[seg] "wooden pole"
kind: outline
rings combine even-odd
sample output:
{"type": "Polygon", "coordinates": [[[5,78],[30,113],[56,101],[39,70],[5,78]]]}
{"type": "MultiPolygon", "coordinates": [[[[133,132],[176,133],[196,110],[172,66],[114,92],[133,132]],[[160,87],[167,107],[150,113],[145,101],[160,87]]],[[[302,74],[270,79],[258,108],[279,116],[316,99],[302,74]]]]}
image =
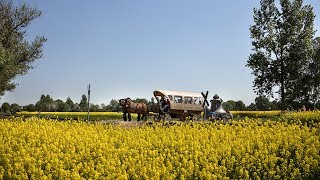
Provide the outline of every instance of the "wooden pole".
{"type": "Polygon", "coordinates": [[[90,120],[90,83],[88,86],[88,123],[90,120]]]}

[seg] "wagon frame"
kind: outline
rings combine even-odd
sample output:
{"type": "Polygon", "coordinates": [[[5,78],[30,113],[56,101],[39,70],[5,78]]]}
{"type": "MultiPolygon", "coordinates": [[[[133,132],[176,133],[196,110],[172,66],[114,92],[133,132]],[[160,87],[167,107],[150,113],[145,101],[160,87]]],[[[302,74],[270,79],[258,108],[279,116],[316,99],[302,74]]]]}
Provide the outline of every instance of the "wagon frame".
{"type": "Polygon", "coordinates": [[[189,117],[194,120],[197,120],[201,118],[201,113],[203,112],[203,108],[202,104],[204,101],[204,99],[201,93],[186,92],[178,91],[158,90],[154,90],[153,94],[157,102],[157,104],[153,105],[151,108],[151,112],[155,113],[157,115],[154,115],[156,121],[162,119],[166,120],[170,120],[172,116],[174,118],[179,118],[180,120],[184,120],[188,117],[189,117]],[[161,112],[160,107],[160,98],[162,97],[166,97],[169,101],[169,107],[168,112],[164,113],[161,112]]]}

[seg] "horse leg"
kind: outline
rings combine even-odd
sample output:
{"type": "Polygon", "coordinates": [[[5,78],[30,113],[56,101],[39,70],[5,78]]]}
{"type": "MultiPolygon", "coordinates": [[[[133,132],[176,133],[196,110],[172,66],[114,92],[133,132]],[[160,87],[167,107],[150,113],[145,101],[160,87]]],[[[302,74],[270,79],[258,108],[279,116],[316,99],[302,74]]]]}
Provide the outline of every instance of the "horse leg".
{"type": "Polygon", "coordinates": [[[126,113],[123,113],[123,120],[126,121],[127,121],[127,118],[126,113]]]}
{"type": "Polygon", "coordinates": [[[138,113],[137,121],[140,121],[140,113],[138,113]]]}
{"type": "Polygon", "coordinates": [[[132,114],[128,113],[128,118],[130,122],[131,120],[131,115],[132,114]]]}
{"type": "Polygon", "coordinates": [[[145,120],[146,122],[147,118],[147,114],[143,114],[142,119],[143,120],[145,120]]]}

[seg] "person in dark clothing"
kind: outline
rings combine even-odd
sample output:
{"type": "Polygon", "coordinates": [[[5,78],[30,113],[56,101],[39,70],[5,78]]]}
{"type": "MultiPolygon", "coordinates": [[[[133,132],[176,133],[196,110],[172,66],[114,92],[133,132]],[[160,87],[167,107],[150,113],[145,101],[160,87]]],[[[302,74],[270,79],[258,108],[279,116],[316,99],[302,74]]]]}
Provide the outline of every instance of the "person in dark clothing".
{"type": "Polygon", "coordinates": [[[163,96],[162,96],[160,100],[160,103],[161,111],[165,113],[167,112],[170,106],[169,100],[163,96]]]}
{"type": "Polygon", "coordinates": [[[210,100],[211,104],[210,112],[211,110],[211,112],[215,112],[221,105],[223,100],[216,94],[214,95],[212,100],[210,100]]]}

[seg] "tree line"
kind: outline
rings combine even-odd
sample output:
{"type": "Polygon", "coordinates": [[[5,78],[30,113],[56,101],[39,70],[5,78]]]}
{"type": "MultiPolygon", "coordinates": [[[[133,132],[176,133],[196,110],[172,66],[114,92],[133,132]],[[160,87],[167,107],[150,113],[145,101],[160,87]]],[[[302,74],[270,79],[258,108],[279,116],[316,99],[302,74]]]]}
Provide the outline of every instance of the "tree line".
{"type": "MultiPolygon", "coordinates": [[[[10,114],[14,114],[21,111],[38,112],[86,112],[88,109],[88,101],[86,95],[83,94],[80,102],[75,102],[69,97],[64,101],[60,99],[55,100],[49,95],[41,95],[40,99],[34,104],[24,105],[26,106],[21,106],[16,103],[10,104],[7,102],[5,102],[1,105],[0,110],[1,113],[10,114]]],[[[228,100],[222,104],[224,109],[231,111],[249,111],[256,110],[260,111],[273,110],[280,110],[281,106],[280,102],[275,100],[271,101],[265,96],[259,96],[255,98],[255,102],[247,106],[241,100],[237,101],[233,100],[228,100]]],[[[90,112],[118,112],[122,111],[118,100],[112,99],[108,105],[104,104],[90,104],[90,112]]],[[[137,98],[132,100],[135,102],[140,102],[144,103],[148,106],[155,104],[155,99],[151,97],[150,101],[144,98],[137,98]]],[[[296,102],[293,107],[288,110],[297,110],[302,107],[300,102],[296,102]]],[[[307,109],[313,109],[314,105],[310,103],[305,105],[307,109]]],[[[316,104],[316,108],[320,109],[320,103],[316,104]]]]}
{"type": "MultiPolygon", "coordinates": [[[[88,111],[88,101],[87,96],[83,94],[81,98],[80,102],[75,102],[69,97],[64,101],[60,99],[58,99],[54,100],[50,95],[41,95],[40,99],[34,104],[24,105],[26,106],[21,106],[16,103],[11,104],[11,105],[7,102],[5,102],[1,105],[0,112],[8,114],[15,114],[15,113],[20,111],[39,112],[84,112],[88,111]]],[[[107,105],[103,103],[99,105],[100,104],[95,104],[91,103],[90,106],[90,111],[93,112],[118,112],[122,110],[119,104],[119,100],[113,99],[108,103],[110,104],[107,105]]],[[[137,98],[132,100],[134,101],[132,102],[142,102],[149,105],[149,104],[154,103],[153,100],[149,101],[147,99],[143,98],[137,98]]]]}

